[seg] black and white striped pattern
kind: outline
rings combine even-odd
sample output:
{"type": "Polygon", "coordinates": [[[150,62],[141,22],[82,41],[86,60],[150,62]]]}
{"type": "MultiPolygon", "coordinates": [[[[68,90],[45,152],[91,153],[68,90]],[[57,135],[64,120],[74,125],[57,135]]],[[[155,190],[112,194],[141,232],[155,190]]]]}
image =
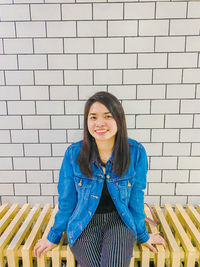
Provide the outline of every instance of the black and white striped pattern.
{"type": "Polygon", "coordinates": [[[70,248],[76,259],[80,265],[82,267],[129,267],[131,259],[133,255],[133,248],[135,240],[134,234],[128,229],[116,211],[110,213],[94,214],[94,215],[89,223],[78,238],[73,246],[70,248]]]}

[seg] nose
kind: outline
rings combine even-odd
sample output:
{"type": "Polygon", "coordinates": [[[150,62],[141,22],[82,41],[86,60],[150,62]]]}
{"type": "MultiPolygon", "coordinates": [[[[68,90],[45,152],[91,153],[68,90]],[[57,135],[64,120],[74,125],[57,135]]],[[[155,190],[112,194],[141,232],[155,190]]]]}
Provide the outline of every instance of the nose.
{"type": "Polygon", "coordinates": [[[99,117],[96,121],[96,126],[99,126],[97,127],[104,125],[105,124],[104,119],[104,118],[99,117]]]}

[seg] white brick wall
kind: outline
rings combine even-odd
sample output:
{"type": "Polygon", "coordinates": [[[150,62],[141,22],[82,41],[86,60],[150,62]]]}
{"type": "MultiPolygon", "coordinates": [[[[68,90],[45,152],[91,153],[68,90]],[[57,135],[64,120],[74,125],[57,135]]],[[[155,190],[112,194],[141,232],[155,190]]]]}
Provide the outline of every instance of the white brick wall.
{"type": "Polygon", "coordinates": [[[200,37],[198,36],[187,36],[186,41],[186,51],[199,51],[200,37]]]}
{"type": "Polygon", "coordinates": [[[185,38],[183,37],[175,36],[163,37],[157,36],[159,37],[155,37],[155,51],[158,52],[182,52],[184,51],[185,43],[185,38]]]}
{"type": "Polygon", "coordinates": [[[197,67],[198,53],[171,53],[170,55],[169,53],[168,66],[170,68],[182,68],[180,67],[188,68],[197,67]]]}
{"type": "Polygon", "coordinates": [[[97,91],[109,91],[118,97],[125,109],[129,137],[136,139],[145,146],[149,160],[148,185],[145,191],[145,201],[162,205],[166,203],[174,204],[178,202],[184,205],[188,203],[199,204],[200,176],[200,40],[199,32],[200,18],[200,5],[198,1],[116,0],[47,0],[1,0],[0,7],[0,183],[0,204],[4,202],[34,203],[39,202],[43,205],[48,202],[54,205],[57,201],[57,186],[59,171],[65,150],[72,143],[83,138],[83,112],[86,99],[97,91]]]}
{"type": "Polygon", "coordinates": [[[107,20],[118,19],[122,19],[123,17],[123,4],[121,3],[117,3],[101,4],[95,3],[93,6],[93,19],[96,20],[104,20],[109,19],[107,20]]]}
{"type": "Polygon", "coordinates": [[[45,28],[45,22],[39,21],[40,22],[36,21],[32,22],[33,21],[29,22],[16,22],[16,30],[17,36],[18,38],[29,37],[46,37],[45,28]]]}
{"type": "Polygon", "coordinates": [[[50,89],[50,99],[53,100],[77,100],[78,98],[78,91],[76,86],[51,86],[50,89]]]}
{"type": "Polygon", "coordinates": [[[60,6],[57,4],[51,4],[47,5],[43,4],[35,4],[30,6],[31,8],[31,16],[33,21],[48,20],[60,20],[61,18],[60,10],[60,6]]]}
{"type": "Polygon", "coordinates": [[[11,130],[11,137],[12,143],[37,143],[38,141],[38,132],[35,130],[11,130]]]}
{"type": "Polygon", "coordinates": [[[0,27],[0,37],[3,38],[15,37],[15,33],[14,22],[1,22],[0,27]]]}
{"type": "Polygon", "coordinates": [[[32,54],[33,52],[33,44],[31,39],[25,39],[27,38],[21,39],[15,39],[9,38],[4,40],[5,48],[5,53],[8,54],[32,54]]]}
{"type": "Polygon", "coordinates": [[[173,19],[171,20],[170,29],[170,34],[173,35],[198,35],[199,33],[199,27],[200,19],[182,19],[176,20],[178,19],[173,19]]]}
{"type": "Polygon", "coordinates": [[[195,85],[191,84],[180,84],[178,85],[174,84],[171,84],[167,85],[167,98],[174,98],[178,99],[191,98],[195,98],[195,85]]]}
{"type": "Polygon", "coordinates": [[[32,85],[33,83],[33,72],[31,71],[24,71],[20,70],[22,71],[6,71],[5,74],[5,81],[7,85],[32,85]]]}
{"type": "Polygon", "coordinates": [[[0,115],[6,115],[7,113],[6,106],[6,102],[5,101],[1,101],[0,104],[0,115]]]}
{"type": "Polygon", "coordinates": [[[35,114],[35,103],[32,101],[8,101],[8,114],[11,115],[16,115],[14,114],[18,115],[23,114],[28,115],[35,114]]]}
{"type": "Polygon", "coordinates": [[[41,116],[22,116],[23,125],[23,129],[50,129],[50,116],[43,116],[39,115],[41,116]]]}
{"type": "Polygon", "coordinates": [[[128,37],[130,38],[125,38],[125,51],[126,53],[131,52],[153,52],[154,50],[154,38],[152,37],[128,37]]]}
{"type": "Polygon", "coordinates": [[[64,114],[64,102],[62,101],[37,101],[36,104],[36,108],[37,114],[64,114]]]}
{"type": "Polygon", "coordinates": [[[0,133],[0,137],[1,143],[10,143],[10,138],[9,131],[7,130],[1,130],[0,133]]]}
{"type": "Polygon", "coordinates": [[[62,14],[63,14],[62,18],[65,20],[91,20],[92,18],[92,5],[88,4],[71,4],[65,5],[66,4],[62,5],[62,14]]]}
{"type": "Polygon", "coordinates": [[[19,58],[19,69],[47,69],[47,65],[46,56],[44,55],[19,55],[18,60],[19,58]]]}
{"type": "Polygon", "coordinates": [[[126,20],[122,21],[108,21],[108,35],[111,36],[136,36],[137,34],[137,21],[133,21],[129,20],[125,21],[126,20]]]}
{"type": "Polygon", "coordinates": [[[48,100],[49,98],[48,87],[46,86],[22,86],[21,89],[21,99],[24,100],[48,100]]]}
{"type": "Polygon", "coordinates": [[[156,35],[163,36],[168,35],[169,27],[169,20],[142,20],[142,18],[139,22],[139,35],[144,36],[158,36],[156,35]]]}
{"type": "Polygon", "coordinates": [[[66,142],[66,130],[39,130],[39,138],[41,143],[49,143],[66,142]]]}
{"type": "Polygon", "coordinates": [[[157,5],[156,14],[156,18],[160,19],[165,18],[186,18],[186,13],[187,3],[185,2],[175,2],[171,3],[167,2],[158,2],[157,5]]]}
{"type": "Polygon", "coordinates": [[[1,116],[0,119],[0,129],[21,129],[22,127],[21,121],[21,117],[19,116],[1,116]]]}
{"type": "Polygon", "coordinates": [[[125,3],[125,19],[153,19],[155,14],[154,15],[155,9],[155,3],[151,2],[153,3],[125,3]]]}
{"type": "Polygon", "coordinates": [[[193,117],[194,116],[186,114],[188,115],[166,115],[165,118],[165,128],[192,128],[193,122],[193,117]]]}
{"type": "Polygon", "coordinates": [[[52,173],[51,171],[28,171],[26,172],[27,176],[27,182],[30,183],[40,183],[42,181],[44,183],[49,183],[53,182],[53,178],[52,173]]]}
{"type": "Polygon", "coordinates": [[[0,174],[0,183],[4,183],[6,181],[8,183],[25,183],[26,181],[25,171],[1,171],[0,174]]]}

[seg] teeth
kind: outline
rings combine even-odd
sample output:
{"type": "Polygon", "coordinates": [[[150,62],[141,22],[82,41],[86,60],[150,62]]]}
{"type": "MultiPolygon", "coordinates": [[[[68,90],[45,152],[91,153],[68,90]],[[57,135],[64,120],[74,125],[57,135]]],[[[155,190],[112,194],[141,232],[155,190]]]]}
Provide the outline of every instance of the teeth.
{"type": "Polygon", "coordinates": [[[97,130],[99,131],[95,131],[98,132],[106,132],[106,130],[97,130]]]}

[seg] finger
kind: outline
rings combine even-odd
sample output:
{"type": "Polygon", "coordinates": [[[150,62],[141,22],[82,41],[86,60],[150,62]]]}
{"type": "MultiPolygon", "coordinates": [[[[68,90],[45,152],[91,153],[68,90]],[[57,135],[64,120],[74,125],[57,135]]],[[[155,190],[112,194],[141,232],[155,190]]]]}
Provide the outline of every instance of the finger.
{"type": "Polygon", "coordinates": [[[157,238],[153,238],[151,243],[154,244],[165,244],[165,241],[162,239],[158,237],[157,238]]]}
{"type": "Polygon", "coordinates": [[[159,238],[162,245],[163,243],[163,245],[166,249],[167,244],[166,240],[161,236],[159,236],[159,238]]]}
{"type": "Polygon", "coordinates": [[[155,253],[157,253],[157,249],[153,246],[154,245],[148,244],[148,247],[155,253]]]}
{"type": "Polygon", "coordinates": [[[41,256],[48,252],[48,251],[52,249],[49,247],[48,247],[44,249],[40,255],[41,256]]]}
{"type": "Polygon", "coordinates": [[[34,248],[34,255],[36,258],[36,248],[34,248]]]}
{"type": "Polygon", "coordinates": [[[41,246],[40,242],[36,243],[36,245],[34,247],[34,255],[36,256],[38,248],[41,246]]]}
{"type": "Polygon", "coordinates": [[[157,251],[154,246],[151,246],[153,245],[149,242],[144,243],[142,244],[144,245],[154,252],[155,253],[157,253],[157,251]]]}
{"type": "Polygon", "coordinates": [[[166,248],[166,244],[167,244],[165,240],[164,239],[160,237],[159,239],[156,239],[152,241],[152,244],[160,244],[164,246],[164,248],[166,248]]]}
{"type": "Polygon", "coordinates": [[[37,254],[36,252],[37,257],[40,257],[40,255],[46,247],[41,247],[37,250],[37,254]]]}
{"type": "Polygon", "coordinates": [[[165,249],[167,246],[167,244],[165,240],[163,238],[163,245],[165,249]]]}
{"type": "Polygon", "coordinates": [[[157,232],[153,233],[153,235],[161,234],[159,233],[161,232],[157,232]]]}
{"type": "Polygon", "coordinates": [[[34,256],[37,256],[37,251],[39,247],[37,244],[34,248],[34,256]]]}

